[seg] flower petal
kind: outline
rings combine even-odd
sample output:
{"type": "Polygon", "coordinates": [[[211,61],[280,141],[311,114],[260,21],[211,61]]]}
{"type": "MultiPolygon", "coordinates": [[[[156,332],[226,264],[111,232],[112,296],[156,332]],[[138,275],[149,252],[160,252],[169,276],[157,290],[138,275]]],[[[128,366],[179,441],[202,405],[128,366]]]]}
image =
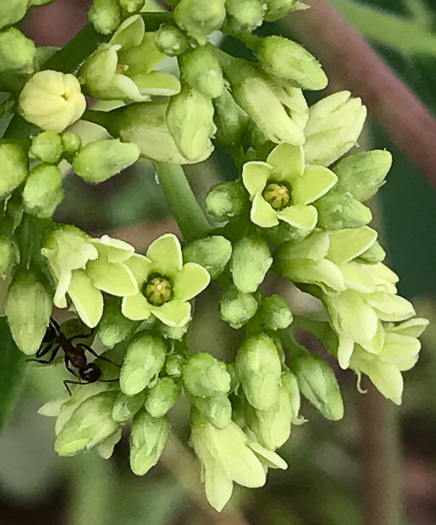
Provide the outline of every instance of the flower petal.
{"type": "Polygon", "coordinates": [[[372,279],[370,274],[365,270],[367,269],[363,265],[356,263],[349,263],[342,266],[338,266],[344,278],[346,287],[359,292],[366,293],[370,293],[375,291],[375,285],[372,279]]]}
{"type": "Polygon", "coordinates": [[[142,255],[138,254],[133,254],[124,264],[129,268],[137,282],[140,288],[146,281],[152,269],[152,262],[146,257],[142,255]]]}
{"type": "Polygon", "coordinates": [[[308,206],[297,204],[288,207],[277,213],[278,218],[293,226],[301,229],[310,230],[315,228],[318,218],[318,212],[314,206],[308,206]]]}
{"type": "Polygon", "coordinates": [[[417,356],[421,348],[421,343],[416,337],[405,336],[393,333],[387,333],[385,344],[380,354],[380,359],[386,362],[395,363],[417,356]]]}
{"type": "Polygon", "coordinates": [[[200,265],[196,263],[188,263],[183,266],[182,270],[178,275],[174,283],[175,298],[182,301],[188,301],[203,291],[210,283],[210,275],[208,271],[200,265]]]}
{"type": "Polygon", "coordinates": [[[145,320],[149,318],[151,314],[151,306],[146,299],[141,293],[131,296],[125,297],[123,298],[121,310],[123,315],[129,319],[136,321],[145,320]]]}
{"type": "Polygon", "coordinates": [[[327,257],[336,264],[341,265],[349,262],[366,252],[375,242],[378,235],[376,231],[366,226],[359,228],[351,228],[329,232],[330,241],[330,245],[327,257]]]}
{"type": "Polygon", "coordinates": [[[381,292],[377,292],[369,295],[368,294],[367,301],[377,312],[379,318],[384,321],[402,321],[411,318],[416,314],[413,306],[409,301],[402,297],[388,293],[381,292]]]}
{"type": "Polygon", "coordinates": [[[172,233],[163,235],[155,240],[149,247],[147,251],[147,257],[152,261],[152,269],[159,272],[163,276],[176,277],[177,273],[181,271],[183,266],[182,251],[180,242],[176,236],[172,233]]]}
{"type": "Polygon", "coordinates": [[[159,307],[155,307],[151,306],[151,310],[154,316],[158,318],[160,321],[169,326],[175,327],[179,327],[183,326],[190,321],[191,315],[191,307],[190,303],[178,300],[173,300],[159,307]]]}
{"type": "Polygon", "coordinates": [[[87,264],[86,271],[88,275],[91,279],[95,287],[103,291],[112,295],[121,297],[135,295],[139,293],[138,284],[132,272],[127,266],[122,263],[112,263],[102,256],[95,261],[91,261],[87,264]]]}
{"type": "Polygon", "coordinates": [[[74,270],[72,274],[70,285],[68,291],[70,297],[79,316],[85,324],[91,328],[93,328],[97,325],[101,318],[103,313],[103,296],[99,289],[94,287],[91,280],[84,270],[74,270]]]}
{"type": "Polygon", "coordinates": [[[294,146],[287,144],[282,144],[273,149],[267,159],[268,163],[273,166],[275,175],[280,177],[281,180],[285,180],[292,184],[304,173],[305,163],[304,149],[300,146],[294,146]]]}
{"type": "Polygon", "coordinates": [[[309,204],[315,201],[327,193],[337,182],[337,177],[330,169],[320,166],[308,166],[305,170],[302,176],[294,180],[292,187],[292,196],[293,202],[300,204],[309,204]]]}
{"type": "Polygon", "coordinates": [[[266,466],[270,468],[278,468],[284,470],[288,468],[286,461],[274,452],[265,448],[256,441],[248,441],[247,443],[249,447],[253,450],[262,463],[266,466]]]}
{"type": "Polygon", "coordinates": [[[99,239],[94,239],[91,241],[93,245],[95,245],[98,250],[99,254],[104,256],[111,262],[115,263],[124,262],[128,259],[133,255],[135,251],[134,247],[127,243],[118,239],[109,237],[108,235],[104,235],[99,239]]]}
{"type": "Polygon", "coordinates": [[[250,214],[251,221],[255,224],[261,227],[266,228],[276,226],[280,223],[277,217],[277,212],[266,202],[259,192],[254,198],[251,209],[250,214]]]}
{"type": "Polygon", "coordinates": [[[404,385],[402,375],[398,368],[394,365],[377,361],[368,361],[363,359],[359,359],[352,357],[351,364],[351,368],[362,372],[366,374],[380,392],[383,395],[397,404],[401,404],[402,393],[404,385]]]}
{"type": "Polygon", "coordinates": [[[347,369],[350,365],[350,360],[353,353],[354,347],[354,341],[350,338],[346,336],[339,336],[338,354],[337,354],[339,366],[343,369],[347,369]]]}
{"type": "Polygon", "coordinates": [[[170,96],[179,93],[181,89],[180,81],[173,75],[158,71],[154,71],[149,73],[142,73],[132,76],[132,80],[135,82],[143,96],[170,96]]]}
{"type": "Polygon", "coordinates": [[[424,331],[427,327],[429,323],[428,319],[420,318],[415,318],[390,328],[388,332],[399,334],[405,336],[415,337],[419,337],[424,331]]]}
{"type": "Polygon", "coordinates": [[[378,328],[376,333],[374,337],[368,342],[362,342],[360,343],[363,349],[368,352],[377,355],[381,352],[384,346],[386,333],[381,320],[378,323],[378,328]]]}
{"type": "Polygon", "coordinates": [[[243,183],[245,187],[249,193],[252,198],[258,193],[262,192],[265,187],[270,176],[272,171],[272,167],[268,163],[254,161],[245,163],[243,167],[242,176],[243,183]]]}

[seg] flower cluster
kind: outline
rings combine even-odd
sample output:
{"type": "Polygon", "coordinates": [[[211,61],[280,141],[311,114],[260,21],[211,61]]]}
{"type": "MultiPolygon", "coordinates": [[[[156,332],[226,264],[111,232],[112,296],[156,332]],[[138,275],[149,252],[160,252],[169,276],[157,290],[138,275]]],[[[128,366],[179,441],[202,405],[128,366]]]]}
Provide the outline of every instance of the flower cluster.
{"type": "Polygon", "coordinates": [[[373,215],[366,203],[383,184],[392,162],[388,151],[353,152],[365,122],[366,107],[346,90],[326,97],[309,107],[302,90],[323,90],[328,80],[318,61],[297,43],[278,36],[258,37],[252,31],[306,5],[296,0],[171,0],[172,12],[155,12],[145,0],[94,0],[88,17],[100,35],[100,44],[69,73],[43,68],[48,55],[13,27],[30,6],[28,0],[13,0],[0,18],[7,28],[0,28],[0,70],[21,77],[23,89],[10,95],[21,116],[32,126],[28,138],[0,142],[0,196],[4,211],[0,226],[0,272],[9,282],[4,308],[16,345],[31,356],[43,345],[53,306],[70,309],[95,336],[120,367],[117,376],[105,359],[95,361],[110,382],[84,381],[67,397],[48,402],[39,412],[55,418],[55,451],[66,457],[95,448],[102,457],[109,459],[125,425],[130,425],[130,462],[133,473],[144,476],[158,461],[169,433],[168,414],[183,394],[190,406],[191,443],[199,460],[208,501],[220,511],[231,497],[234,482],[249,488],[264,485],[268,468],[288,468],[276,451],[289,439],[292,426],[306,422],[299,411],[303,396],[328,419],[339,420],[345,411],[334,371],[319,355],[297,343],[291,329],[293,323],[314,333],[343,368],[367,375],[384,397],[400,404],[403,388],[403,372],[415,365],[427,320],[416,318],[412,303],[396,294],[398,277],[383,262],[385,254],[370,223],[373,215]],[[106,235],[95,239],[75,227],[55,223],[51,218],[63,197],[60,162],[68,162],[79,177],[90,183],[103,182],[137,161],[140,155],[155,162],[157,172],[176,176],[164,188],[186,240],[182,243],[174,234],[163,235],[150,244],[145,254],[137,253],[131,245],[106,235]],[[216,314],[242,336],[227,363],[207,351],[191,354],[187,335],[195,312],[193,302],[213,280],[221,290],[216,314]],[[181,165],[205,161],[217,143],[234,158],[236,178],[211,187],[204,202],[210,221],[205,218],[188,187],[181,165]],[[294,317],[290,306],[281,294],[268,294],[266,276],[277,273],[320,301],[324,322],[294,317]],[[236,58],[210,43],[210,34],[217,31],[237,37],[255,54],[255,62],[236,58]],[[80,136],[67,128],[80,118],[100,124],[112,137],[83,145],[80,136]],[[179,77],[160,71],[162,59],[176,56],[179,77]],[[111,105],[87,110],[85,94],[111,105]]]}

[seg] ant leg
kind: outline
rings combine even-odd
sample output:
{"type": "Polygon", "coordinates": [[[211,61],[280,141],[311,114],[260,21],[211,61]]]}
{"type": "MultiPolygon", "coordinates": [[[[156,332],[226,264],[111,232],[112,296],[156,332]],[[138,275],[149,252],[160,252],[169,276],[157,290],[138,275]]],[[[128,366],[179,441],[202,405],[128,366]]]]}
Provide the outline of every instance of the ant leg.
{"type": "MultiPolygon", "coordinates": [[[[57,345],[52,351],[51,355],[50,356],[47,360],[39,359],[29,359],[25,361],[27,362],[37,362],[41,364],[49,364],[53,362],[57,355],[60,349],[60,345],[57,345]]],[[[49,351],[42,353],[41,357],[47,353],[49,351]]],[[[51,345],[50,348],[51,350],[51,345]]]]}
{"type": "Polygon", "coordinates": [[[50,319],[50,326],[51,324],[53,328],[59,332],[60,332],[60,326],[58,322],[52,317],[50,319]]]}
{"type": "Polygon", "coordinates": [[[76,335],[72,337],[71,337],[70,341],[72,341],[76,339],[85,339],[91,337],[94,333],[95,330],[93,329],[92,328],[89,334],[84,334],[76,335]]]}
{"type": "Polygon", "coordinates": [[[109,383],[113,382],[117,382],[120,380],[118,379],[111,379],[107,380],[99,379],[99,382],[109,383]]]}
{"type": "Polygon", "coordinates": [[[35,356],[38,360],[41,356],[42,357],[48,353],[49,353],[52,348],[54,343],[49,343],[44,347],[42,344],[41,346],[36,353],[35,356]]]}
{"type": "Polygon", "coordinates": [[[107,362],[119,368],[121,368],[122,367],[118,364],[105,357],[98,354],[89,346],[82,343],[80,343],[76,346],[83,348],[83,349],[88,351],[94,356],[97,358],[107,362]]]}
{"type": "Polygon", "coordinates": [[[72,393],[71,390],[68,385],[83,385],[84,383],[76,381],[68,380],[64,380],[63,383],[69,394],[71,397],[72,393]]]}
{"type": "Polygon", "coordinates": [[[81,379],[80,376],[78,376],[76,372],[70,368],[69,363],[69,362],[66,356],[65,357],[65,366],[68,371],[75,377],[79,379],[81,379]]]}

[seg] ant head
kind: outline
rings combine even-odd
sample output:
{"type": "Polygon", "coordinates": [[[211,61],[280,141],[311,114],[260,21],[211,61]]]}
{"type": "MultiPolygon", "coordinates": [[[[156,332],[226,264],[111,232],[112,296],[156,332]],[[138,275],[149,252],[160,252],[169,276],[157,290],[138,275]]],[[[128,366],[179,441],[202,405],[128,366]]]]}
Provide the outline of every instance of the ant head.
{"type": "Polygon", "coordinates": [[[101,375],[101,370],[97,365],[93,363],[89,363],[83,368],[79,369],[79,374],[81,378],[89,383],[97,382],[101,375]]]}
{"type": "Polygon", "coordinates": [[[57,335],[57,333],[55,329],[52,325],[49,325],[47,328],[46,332],[43,339],[43,343],[49,343],[55,340],[57,335]]]}

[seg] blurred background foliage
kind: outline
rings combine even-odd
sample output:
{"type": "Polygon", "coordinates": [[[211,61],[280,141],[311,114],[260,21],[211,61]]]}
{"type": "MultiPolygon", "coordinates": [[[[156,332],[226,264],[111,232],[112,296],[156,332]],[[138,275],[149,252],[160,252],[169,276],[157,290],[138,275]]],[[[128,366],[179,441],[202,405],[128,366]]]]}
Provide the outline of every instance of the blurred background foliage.
{"type": "MultiPolygon", "coordinates": [[[[364,142],[366,147],[390,149],[395,157],[393,168],[373,207],[391,265],[401,275],[400,292],[416,302],[418,313],[431,319],[434,323],[424,335],[421,360],[407,376],[403,407],[390,406],[371,391],[365,396],[357,393],[352,373],[339,374],[347,411],[343,422],[328,423],[306,405],[303,413],[311,422],[294,430],[282,453],[290,468],[285,472],[271,471],[266,488],[237,491],[231,508],[220,517],[204,504],[196,463],[175,438],[166,448],[164,459],[144,479],[136,477],[129,471],[126,445],[122,441],[111,461],[104,461],[92,453],[77,458],[59,459],[53,452],[53,421],[36,414],[40,404],[62,392],[63,367],[27,366],[20,395],[0,435],[0,524],[5,525],[214,525],[435,525],[436,517],[436,194],[421,174],[373,121],[367,127],[364,142]],[[379,504],[391,505],[391,523],[372,523],[368,506],[379,504]]],[[[436,117],[436,0],[330,0],[332,4],[347,17],[436,117]]],[[[165,230],[177,231],[153,174],[150,163],[144,161],[100,186],[89,186],[73,174],[65,174],[66,198],[56,217],[57,221],[72,223],[92,233],[115,232],[141,249],[165,230]]],[[[87,0],[56,0],[24,21],[24,27],[39,43],[60,45],[85,23],[87,0]]],[[[210,299],[217,292],[212,288],[196,307],[199,317],[190,335],[191,348],[206,350],[229,359],[227,341],[233,340],[231,330],[219,321],[210,299]]],[[[234,178],[234,169],[218,148],[209,162],[188,168],[191,182],[200,199],[216,180],[234,178]]],[[[180,404],[171,416],[181,438],[186,441],[186,407],[180,404]]],[[[236,54],[241,52],[229,38],[222,45],[236,54]]],[[[269,25],[267,32],[285,34],[282,26],[269,25]]],[[[3,377],[0,368],[0,382],[5,393],[10,377],[3,377]]],[[[6,342],[6,359],[18,359],[6,342]]],[[[89,140],[100,131],[88,128],[89,140]]],[[[0,337],[5,341],[5,332],[0,325],[0,337]]]]}

